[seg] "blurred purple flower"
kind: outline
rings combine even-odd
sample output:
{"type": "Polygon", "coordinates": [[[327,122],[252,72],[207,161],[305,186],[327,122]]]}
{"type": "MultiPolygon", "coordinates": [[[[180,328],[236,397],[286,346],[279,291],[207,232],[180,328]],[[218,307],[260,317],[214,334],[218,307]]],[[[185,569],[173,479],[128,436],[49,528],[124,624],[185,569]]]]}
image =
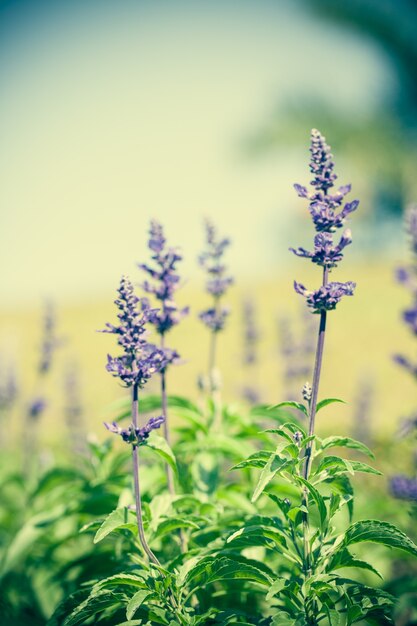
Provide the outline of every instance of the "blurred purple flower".
{"type": "Polygon", "coordinates": [[[350,185],[343,185],[333,194],[329,194],[329,189],[333,187],[337,176],[333,171],[334,167],[333,157],[325,139],[318,130],[313,129],[311,133],[311,145],[310,150],[311,154],[310,169],[314,176],[311,184],[314,188],[313,192],[309,193],[306,187],[295,183],[294,187],[298,196],[309,200],[309,210],[317,231],[331,233],[343,226],[349,214],[356,210],[359,204],[357,200],[347,203],[342,207],[345,196],[352,190],[350,185]]]}
{"type": "Polygon", "coordinates": [[[230,244],[229,238],[218,238],[216,230],[213,224],[207,220],[206,223],[206,250],[200,255],[199,260],[200,265],[204,268],[208,275],[206,286],[207,292],[214,297],[214,305],[198,315],[201,320],[213,333],[221,331],[224,327],[229,312],[229,308],[220,306],[220,300],[227,290],[233,283],[233,278],[225,275],[227,269],[222,260],[225,251],[230,244]]]}
{"type": "Polygon", "coordinates": [[[45,399],[41,397],[37,397],[30,404],[28,408],[28,417],[34,421],[38,420],[41,415],[45,410],[47,406],[47,403],[45,399]]]}
{"type": "Polygon", "coordinates": [[[253,299],[246,299],[243,304],[244,339],[243,345],[244,349],[243,358],[244,365],[249,365],[254,364],[257,360],[257,346],[259,342],[260,334],[259,330],[257,326],[255,311],[255,305],[253,299]]]}
{"type": "Polygon", "coordinates": [[[40,375],[45,375],[50,370],[54,354],[57,348],[61,346],[63,342],[62,338],[59,338],[56,333],[56,318],[54,306],[51,302],[46,302],[43,320],[43,331],[40,355],[40,360],[38,366],[38,371],[40,375]]]}
{"type": "Polygon", "coordinates": [[[167,366],[170,357],[163,351],[145,340],[146,326],[154,310],[150,308],[148,303],[145,299],[140,300],[134,293],[134,287],[127,277],[123,276],[118,291],[120,297],[114,301],[119,310],[119,325],[107,324],[105,329],[100,332],[118,335],[118,343],[122,348],[124,352],[123,356],[113,357],[109,354],[106,368],[112,375],[119,378],[127,386],[138,385],[141,389],[154,373],[159,372],[167,366]]]}
{"type": "Polygon", "coordinates": [[[417,479],[408,477],[403,475],[398,475],[391,478],[390,483],[390,489],[392,494],[395,498],[405,500],[417,502],[417,479]]]}
{"type": "Polygon", "coordinates": [[[128,426],[127,428],[120,428],[116,422],[108,423],[104,422],[105,427],[111,432],[121,436],[124,441],[135,446],[140,446],[145,444],[152,430],[159,429],[165,420],[163,416],[153,417],[149,419],[145,426],[135,428],[133,424],[128,426]]]}
{"type": "Polygon", "coordinates": [[[18,388],[15,368],[10,364],[8,368],[5,372],[1,366],[0,371],[0,411],[7,411],[11,409],[18,395],[18,388]]]}
{"type": "Polygon", "coordinates": [[[176,268],[178,262],[182,260],[182,256],[176,248],[167,247],[162,225],[157,220],[152,220],[149,232],[148,248],[154,253],[151,257],[155,265],[139,264],[139,268],[145,271],[153,281],[146,280],[142,285],[144,291],[155,296],[161,303],[161,308],[153,310],[148,318],[159,334],[163,335],[179,322],[189,311],[189,307],[179,308],[174,301],[174,295],[179,286],[180,278],[176,268]]]}
{"type": "Polygon", "coordinates": [[[344,283],[338,282],[332,282],[322,286],[318,289],[314,291],[310,291],[303,285],[295,281],[294,282],[294,288],[297,293],[305,297],[309,308],[311,308],[313,313],[320,313],[324,311],[334,310],[344,295],[352,296],[357,283],[349,282],[344,283]]]}
{"type": "Polygon", "coordinates": [[[224,329],[225,322],[231,310],[227,307],[216,308],[210,308],[200,313],[199,316],[200,320],[213,332],[215,333],[220,331],[224,329]]]}

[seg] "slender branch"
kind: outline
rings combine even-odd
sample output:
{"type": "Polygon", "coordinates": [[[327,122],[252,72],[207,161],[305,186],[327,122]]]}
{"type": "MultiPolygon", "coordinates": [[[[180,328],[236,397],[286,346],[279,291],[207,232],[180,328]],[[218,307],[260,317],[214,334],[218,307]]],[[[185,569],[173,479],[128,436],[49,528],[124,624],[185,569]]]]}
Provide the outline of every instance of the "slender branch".
{"type": "MultiPolygon", "coordinates": [[[[309,436],[314,434],[317,403],[323,356],[327,315],[327,311],[323,310],[320,315],[320,320],[312,385],[312,395],[309,404],[309,436]]],[[[309,526],[308,513],[303,513],[303,537],[304,559],[304,572],[306,577],[311,570],[311,551],[309,541],[309,526]]],[[[304,479],[308,481],[311,465],[313,440],[306,445],[303,473],[304,479]]],[[[308,507],[308,491],[306,487],[303,490],[302,503],[304,507],[308,507]]],[[[323,278],[322,285],[326,286],[328,282],[328,267],[323,268],[323,278]]]]}
{"type": "MultiPolygon", "coordinates": [[[[160,373],[161,379],[161,392],[162,408],[162,412],[164,419],[164,436],[169,446],[170,444],[170,433],[168,421],[168,407],[167,402],[166,379],[166,368],[160,373]]],[[[167,478],[168,490],[171,495],[175,495],[174,479],[172,469],[167,462],[165,468],[167,478]]],[[[165,346],[165,338],[163,332],[161,335],[160,346],[163,350],[165,346]]]]}
{"type": "MultiPolygon", "coordinates": [[[[323,310],[320,315],[320,322],[317,345],[313,377],[312,386],[312,395],[309,407],[309,436],[314,434],[317,403],[322,364],[324,347],[325,336],[327,316],[327,311],[323,310]]],[[[307,446],[306,451],[306,456],[304,468],[304,478],[308,480],[311,465],[312,441],[310,441],[307,446]]],[[[323,268],[323,287],[327,286],[328,282],[328,268],[323,268]]]]}
{"type": "MultiPolygon", "coordinates": [[[[150,561],[159,566],[161,565],[159,561],[150,548],[146,540],[143,524],[140,486],[139,477],[139,451],[137,446],[132,446],[132,453],[135,497],[136,511],[136,515],[139,539],[143,549],[150,561]]],[[[133,425],[136,429],[138,426],[138,385],[134,383],[132,391],[132,419],[133,425]]]]}

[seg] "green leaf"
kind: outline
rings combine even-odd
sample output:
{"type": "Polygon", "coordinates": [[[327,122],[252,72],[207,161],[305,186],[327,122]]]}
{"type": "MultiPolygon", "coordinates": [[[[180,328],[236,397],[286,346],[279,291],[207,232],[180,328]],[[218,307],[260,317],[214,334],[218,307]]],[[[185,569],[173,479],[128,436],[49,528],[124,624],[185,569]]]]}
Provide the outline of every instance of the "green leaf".
{"type": "Polygon", "coordinates": [[[271,456],[271,452],[266,450],[259,450],[253,454],[243,461],[240,462],[232,467],[231,470],[250,468],[254,468],[259,469],[264,467],[271,456]]]}
{"type": "Polygon", "coordinates": [[[377,475],[382,475],[382,472],[368,465],[368,464],[357,461],[350,461],[351,466],[355,473],[356,472],[367,473],[377,475]]]}
{"type": "MultiPolygon", "coordinates": [[[[335,475],[341,472],[347,472],[353,475],[353,467],[351,462],[341,458],[337,456],[330,456],[330,455],[321,459],[320,464],[312,471],[312,476],[316,476],[323,472],[326,472],[326,474],[335,475]]],[[[323,480],[326,476],[322,478],[323,480]]]]}
{"type": "Polygon", "coordinates": [[[323,528],[326,526],[327,516],[327,511],[324,499],[323,498],[318,491],[310,482],[299,476],[295,476],[296,480],[306,487],[310,493],[317,506],[319,512],[320,522],[321,527],[323,528]]]}
{"type": "Polygon", "coordinates": [[[323,408],[330,404],[335,403],[344,403],[345,405],[345,401],[342,400],[337,398],[328,398],[322,400],[317,403],[316,409],[316,413],[320,411],[323,408]]]}
{"type": "Polygon", "coordinates": [[[331,447],[344,447],[348,448],[355,449],[362,452],[371,458],[375,458],[373,452],[364,444],[356,440],[349,437],[337,436],[333,436],[327,438],[322,441],[321,449],[327,449],[331,447]]]}
{"type": "Polygon", "coordinates": [[[268,409],[272,411],[272,410],[286,407],[294,408],[302,412],[306,416],[308,416],[308,410],[306,406],[302,403],[293,401],[285,401],[287,402],[282,402],[278,404],[269,406],[268,409]]]}
{"type": "Polygon", "coordinates": [[[265,586],[269,586],[271,582],[271,577],[259,567],[254,566],[251,562],[243,558],[221,557],[216,558],[207,556],[201,559],[187,574],[185,578],[185,585],[189,585],[194,584],[198,581],[199,586],[205,585],[211,583],[221,580],[249,580],[256,582],[265,586]]]}
{"type": "Polygon", "coordinates": [[[274,614],[272,618],[271,626],[294,626],[295,623],[293,617],[292,617],[287,613],[283,611],[279,611],[279,612],[274,614]]]}
{"type": "Polygon", "coordinates": [[[276,546],[286,546],[285,536],[281,532],[274,528],[257,525],[243,527],[235,532],[227,538],[226,543],[227,544],[234,548],[240,549],[255,546],[268,546],[272,548],[276,546]]]}
{"type": "Polygon", "coordinates": [[[166,535],[171,533],[175,530],[182,528],[186,528],[199,529],[199,525],[192,521],[182,518],[171,518],[164,520],[159,524],[157,528],[153,534],[153,538],[158,538],[166,535]]]}
{"type": "Polygon", "coordinates": [[[168,463],[176,475],[178,475],[178,470],[176,460],[174,455],[172,451],[165,438],[156,434],[154,430],[147,440],[146,447],[153,449],[159,455],[168,463]]]}
{"type": "Polygon", "coordinates": [[[133,513],[126,508],[126,507],[116,509],[109,514],[96,532],[93,542],[98,543],[114,530],[119,529],[127,529],[134,533],[136,530],[136,525],[133,513]]]}
{"type": "MultiPolygon", "coordinates": [[[[367,473],[377,475],[381,475],[381,472],[367,464],[357,461],[352,461],[335,456],[327,456],[322,459],[317,468],[314,470],[312,475],[317,476],[322,472],[326,472],[331,476],[335,476],[341,473],[347,472],[351,474],[358,472],[367,473]]],[[[323,480],[327,477],[325,475],[319,481],[323,480]]]]}
{"type": "Polygon", "coordinates": [[[154,595],[154,592],[149,590],[143,589],[135,593],[128,603],[126,611],[126,616],[129,621],[133,616],[137,610],[147,598],[154,595]]]}
{"type": "Polygon", "coordinates": [[[291,466],[295,462],[292,460],[288,460],[275,452],[270,455],[270,458],[261,472],[259,479],[251,499],[252,503],[256,502],[267,486],[278,472],[291,466]]]}
{"type": "Polygon", "coordinates": [[[71,614],[63,621],[63,626],[76,626],[83,623],[88,618],[93,616],[102,611],[111,607],[116,607],[124,601],[124,594],[117,593],[106,590],[100,590],[95,593],[92,592],[86,600],[73,610],[71,614]]]}
{"type": "Polygon", "coordinates": [[[278,577],[272,584],[269,589],[265,599],[266,599],[267,602],[271,600],[273,596],[277,594],[283,589],[287,582],[288,581],[284,578],[282,577],[278,577]]]}
{"type": "Polygon", "coordinates": [[[372,565],[366,561],[355,558],[347,549],[343,549],[336,552],[335,556],[329,564],[327,571],[331,571],[342,568],[346,567],[351,568],[357,568],[367,570],[372,572],[382,579],[382,575],[372,565]]]}
{"type": "Polygon", "coordinates": [[[388,547],[400,549],[417,557],[417,547],[411,539],[395,526],[389,523],[376,520],[363,520],[355,523],[349,527],[345,534],[343,541],[344,546],[361,542],[372,542],[382,544],[388,547]]]}
{"type": "Polygon", "coordinates": [[[114,589],[118,588],[122,586],[130,586],[138,588],[144,587],[145,583],[144,579],[140,575],[122,573],[118,573],[106,578],[99,581],[93,587],[93,593],[102,589],[114,589]]]}

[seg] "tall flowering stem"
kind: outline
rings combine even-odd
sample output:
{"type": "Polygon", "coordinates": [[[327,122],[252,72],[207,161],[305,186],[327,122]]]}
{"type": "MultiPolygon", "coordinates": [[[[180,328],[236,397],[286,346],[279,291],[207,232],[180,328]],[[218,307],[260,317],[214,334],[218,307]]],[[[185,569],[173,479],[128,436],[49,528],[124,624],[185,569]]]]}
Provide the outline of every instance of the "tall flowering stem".
{"type": "Polygon", "coordinates": [[[253,405],[258,403],[260,396],[257,377],[258,353],[258,349],[260,338],[260,334],[256,312],[255,302],[253,298],[246,298],[243,303],[243,348],[242,363],[249,375],[248,383],[243,390],[243,398],[253,405]]]}
{"type": "Polygon", "coordinates": [[[139,447],[145,445],[151,431],[160,427],[164,421],[164,417],[151,418],[145,426],[140,427],[138,421],[138,392],[149,381],[153,374],[160,372],[166,365],[165,353],[146,340],[146,325],[154,311],[149,306],[147,302],[138,298],[134,293],[133,285],[127,277],[122,277],[118,291],[119,297],[114,301],[119,311],[118,317],[119,325],[107,324],[103,332],[114,334],[118,337],[118,344],[122,349],[122,355],[115,357],[108,355],[108,360],[106,368],[112,375],[120,379],[125,386],[132,389],[132,424],[126,429],[122,429],[115,423],[105,425],[108,430],[120,436],[128,444],[132,446],[133,475],[134,485],[136,515],[139,539],[143,549],[150,562],[159,565],[159,561],[148,545],[144,531],[143,522],[140,485],[139,456],[139,447]]]}
{"type": "MultiPolygon", "coordinates": [[[[159,561],[148,545],[145,534],[143,524],[142,508],[141,499],[139,465],[139,447],[136,443],[132,443],[132,456],[134,473],[135,500],[136,516],[138,529],[138,533],[141,544],[150,562],[160,565],[159,561]]],[[[132,424],[136,432],[139,428],[138,421],[138,385],[136,382],[132,387],[132,424]]]]}
{"type": "Polygon", "coordinates": [[[206,248],[199,258],[200,265],[208,274],[206,285],[206,290],[212,297],[212,305],[200,313],[199,318],[210,331],[210,340],[207,378],[209,395],[215,404],[215,421],[220,420],[220,409],[218,396],[219,388],[219,381],[216,372],[217,348],[217,336],[225,327],[226,320],[230,312],[229,308],[222,304],[222,299],[227,290],[233,283],[233,278],[227,275],[227,268],[224,264],[223,256],[230,243],[229,238],[220,238],[214,226],[210,221],[206,220],[206,248]]]}
{"type": "MultiPolygon", "coordinates": [[[[307,385],[303,391],[304,399],[308,402],[309,436],[314,435],[318,396],[323,358],[328,311],[334,310],[344,295],[353,295],[356,284],[351,282],[329,282],[329,274],[343,258],[344,249],[353,242],[349,228],[344,231],[338,243],[334,241],[334,233],[343,226],[348,216],[357,209],[359,202],[355,200],[345,204],[344,199],[351,189],[350,185],[341,186],[336,192],[330,192],[337,178],[334,169],[333,157],[324,137],[314,128],[311,133],[310,159],[310,170],[313,176],[311,183],[313,189],[310,193],[306,187],[297,184],[294,186],[298,196],[308,200],[310,213],[316,232],[314,239],[314,250],[310,251],[301,247],[291,250],[296,256],[307,258],[322,268],[322,284],[316,291],[310,291],[302,284],[294,282],[296,292],[305,297],[307,305],[314,314],[320,315],[320,319],[312,384],[311,388],[307,385]]],[[[304,550],[306,570],[311,568],[308,532],[308,517],[305,513],[304,522],[304,550]]],[[[304,479],[308,480],[311,467],[313,440],[306,445],[303,473],[304,479]]],[[[308,501],[308,492],[305,488],[303,502],[305,506],[308,501]]]]}
{"type": "MultiPolygon", "coordinates": [[[[139,268],[143,270],[149,276],[149,280],[145,280],[142,284],[144,291],[154,297],[160,306],[159,310],[154,310],[149,317],[149,321],[154,327],[160,337],[160,349],[165,353],[166,365],[160,370],[161,388],[162,412],[165,419],[164,424],[164,436],[170,445],[170,432],[168,419],[167,386],[167,370],[169,365],[178,361],[179,357],[177,352],[167,347],[165,341],[166,334],[188,314],[188,307],[179,308],[174,301],[174,295],[180,284],[180,276],[177,270],[177,263],[183,259],[177,248],[167,247],[162,225],[157,220],[152,220],[150,225],[148,246],[152,254],[152,264],[139,264],[139,268]]],[[[167,480],[169,490],[172,496],[175,492],[173,475],[171,467],[166,463],[167,480]]]]}
{"type": "MultiPolygon", "coordinates": [[[[411,304],[402,312],[402,319],[414,336],[417,336],[417,205],[411,205],[406,212],[405,220],[406,230],[409,237],[411,253],[411,263],[406,267],[397,268],[397,280],[409,290],[412,300],[411,304]]],[[[397,498],[407,500],[411,502],[417,502],[417,461],[414,462],[414,476],[410,477],[399,475],[395,476],[391,479],[390,486],[392,494],[397,498]]],[[[417,380],[417,363],[408,357],[397,353],[394,357],[395,362],[404,368],[417,380]]],[[[417,432],[417,420],[415,412],[410,417],[403,419],[400,431],[401,436],[409,435],[412,431],[417,432]]]]}

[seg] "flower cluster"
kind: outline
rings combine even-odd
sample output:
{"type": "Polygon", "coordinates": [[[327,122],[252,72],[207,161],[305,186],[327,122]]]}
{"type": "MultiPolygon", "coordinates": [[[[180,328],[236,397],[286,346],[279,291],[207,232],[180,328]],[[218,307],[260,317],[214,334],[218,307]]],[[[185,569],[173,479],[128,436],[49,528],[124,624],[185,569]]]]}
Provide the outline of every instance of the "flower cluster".
{"type": "Polygon", "coordinates": [[[352,242],[351,232],[350,229],[346,229],[336,247],[333,243],[333,238],[331,233],[325,232],[317,234],[314,239],[314,251],[312,252],[300,247],[296,249],[290,247],[290,250],[299,257],[310,258],[316,264],[323,267],[331,268],[335,267],[343,258],[343,249],[352,242]]]}
{"type": "Polygon", "coordinates": [[[145,264],[139,264],[139,268],[144,270],[153,281],[146,280],[142,285],[145,292],[153,295],[161,304],[161,308],[150,313],[149,320],[159,334],[163,335],[179,322],[189,311],[189,307],[179,308],[174,301],[174,294],[179,285],[180,278],[176,268],[178,262],[182,260],[182,256],[176,248],[167,247],[162,225],[153,219],[150,226],[148,246],[152,253],[153,266],[145,264]]]}
{"type": "Polygon", "coordinates": [[[255,308],[253,300],[247,298],[243,305],[244,335],[244,340],[243,347],[244,345],[243,361],[245,365],[249,365],[254,364],[257,360],[257,349],[256,351],[260,336],[256,321],[255,308]]]}
{"type": "Polygon", "coordinates": [[[390,482],[391,493],[395,498],[400,499],[417,502],[417,479],[408,477],[403,475],[397,475],[392,478],[390,482]]]}
{"type": "Polygon", "coordinates": [[[37,397],[30,404],[28,408],[28,417],[34,421],[38,420],[47,407],[47,403],[45,399],[41,397],[37,397]]]}
{"type": "Polygon", "coordinates": [[[412,264],[408,267],[401,267],[397,269],[396,275],[398,282],[408,288],[412,296],[412,303],[410,307],[403,311],[403,319],[414,334],[417,334],[417,204],[409,208],[406,213],[406,229],[410,239],[412,256],[412,264]]]}
{"type": "Polygon", "coordinates": [[[51,368],[53,356],[57,348],[62,344],[62,340],[56,335],[56,319],[53,305],[49,302],[47,302],[45,308],[43,323],[43,332],[38,370],[40,375],[45,375],[51,368]]]}
{"type": "Polygon", "coordinates": [[[112,375],[119,378],[127,386],[138,385],[141,389],[151,376],[166,367],[169,357],[166,353],[147,341],[145,337],[146,325],[149,321],[153,311],[146,300],[141,300],[135,295],[133,286],[127,277],[123,276],[118,291],[119,297],[114,301],[119,310],[118,318],[120,323],[116,325],[107,323],[105,328],[102,332],[118,335],[118,344],[122,347],[124,355],[116,357],[109,356],[106,368],[112,375]]]}
{"type": "Polygon", "coordinates": [[[199,317],[208,328],[213,332],[219,332],[224,328],[225,322],[230,311],[228,307],[223,307],[219,305],[219,301],[233,282],[233,278],[226,275],[226,267],[223,263],[222,259],[225,251],[230,244],[230,240],[227,238],[219,239],[214,225],[210,222],[206,220],[206,237],[207,249],[199,256],[199,262],[209,275],[206,285],[207,292],[213,296],[215,305],[200,313],[199,317]]]}
{"type": "Polygon", "coordinates": [[[16,377],[16,373],[13,367],[9,366],[9,369],[4,371],[0,364],[0,411],[6,411],[10,409],[13,405],[17,397],[18,391],[17,381],[16,377]]]}
{"type": "Polygon", "coordinates": [[[356,284],[353,282],[340,283],[342,282],[332,282],[322,286],[318,289],[314,291],[310,291],[303,285],[294,281],[294,288],[297,293],[305,297],[308,307],[311,308],[313,313],[318,313],[335,309],[342,297],[346,295],[350,296],[353,295],[356,284]]]}
{"type": "Polygon", "coordinates": [[[140,446],[145,444],[152,430],[159,429],[166,419],[162,416],[150,418],[148,422],[144,426],[135,428],[134,425],[130,425],[126,428],[120,428],[116,422],[109,423],[105,422],[104,424],[107,429],[111,432],[121,436],[126,443],[134,445],[135,447],[140,446]]]}
{"type": "MultiPolygon", "coordinates": [[[[334,171],[333,157],[324,137],[314,128],[311,133],[311,154],[310,169],[313,175],[311,184],[314,189],[310,194],[306,187],[298,184],[294,185],[296,191],[299,197],[306,198],[309,202],[309,209],[317,235],[314,240],[314,251],[309,251],[302,247],[289,249],[298,256],[308,258],[314,263],[329,271],[336,266],[342,260],[345,247],[351,244],[352,238],[350,228],[344,231],[338,243],[334,243],[334,232],[343,226],[348,216],[357,209],[359,204],[357,200],[344,204],[344,199],[351,189],[350,185],[341,186],[335,193],[328,193],[334,184],[337,177],[334,171]]],[[[299,283],[295,283],[296,292],[307,298],[308,306],[316,313],[333,309],[344,295],[352,295],[355,286],[353,282],[345,283],[334,282],[326,284],[315,292],[309,291],[299,283]]]]}

